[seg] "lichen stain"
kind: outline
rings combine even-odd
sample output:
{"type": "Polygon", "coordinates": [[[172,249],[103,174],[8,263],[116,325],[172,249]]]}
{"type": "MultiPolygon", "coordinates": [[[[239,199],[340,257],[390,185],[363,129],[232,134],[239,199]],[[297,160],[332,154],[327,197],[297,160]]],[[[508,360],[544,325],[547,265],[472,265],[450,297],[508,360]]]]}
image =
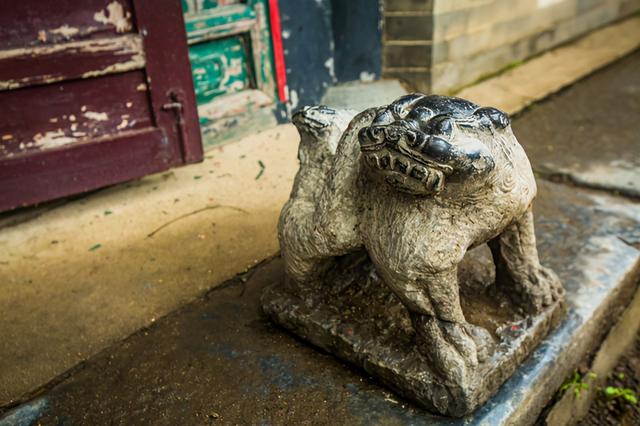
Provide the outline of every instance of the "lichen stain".
{"type": "Polygon", "coordinates": [[[123,7],[118,1],[113,1],[107,5],[106,10],[101,10],[94,14],[94,20],[106,25],[113,25],[117,32],[123,32],[130,31],[132,27],[131,20],[130,21],[131,15],[129,12],[125,12],[123,7]]]}

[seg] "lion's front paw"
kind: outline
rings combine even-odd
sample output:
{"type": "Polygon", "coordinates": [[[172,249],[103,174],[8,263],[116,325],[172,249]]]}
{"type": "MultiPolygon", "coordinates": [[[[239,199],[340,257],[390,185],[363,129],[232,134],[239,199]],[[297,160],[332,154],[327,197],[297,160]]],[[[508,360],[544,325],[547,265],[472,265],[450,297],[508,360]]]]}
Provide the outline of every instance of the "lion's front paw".
{"type": "Polygon", "coordinates": [[[550,269],[538,265],[536,266],[530,266],[526,274],[524,274],[525,279],[515,284],[514,289],[516,293],[514,298],[516,302],[523,311],[530,314],[538,314],[560,299],[565,292],[560,281],[556,274],[550,269]]]}
{"type": "Polygon", "coordinates": [[[433,317],[415,314],[412,318],[416,336],[416,342],[418,349],[430,362],[434,372],[446,380],[463,387],[476,373],[479,361],[483,361],[492,345],[484,339],[491,338],[486,331],[470,324],[441,321],[433,317]]]}

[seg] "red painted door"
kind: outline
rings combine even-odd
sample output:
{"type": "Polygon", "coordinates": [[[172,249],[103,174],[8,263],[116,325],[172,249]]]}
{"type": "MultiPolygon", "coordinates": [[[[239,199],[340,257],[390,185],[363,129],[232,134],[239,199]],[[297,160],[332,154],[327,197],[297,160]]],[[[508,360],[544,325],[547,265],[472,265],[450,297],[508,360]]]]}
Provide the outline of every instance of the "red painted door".
{"type": "Polygon", "coordinates": [[[180,0],[21,0],[0,5],[0,211],[87,191],[202,159],[202,148],[180,0]]]}

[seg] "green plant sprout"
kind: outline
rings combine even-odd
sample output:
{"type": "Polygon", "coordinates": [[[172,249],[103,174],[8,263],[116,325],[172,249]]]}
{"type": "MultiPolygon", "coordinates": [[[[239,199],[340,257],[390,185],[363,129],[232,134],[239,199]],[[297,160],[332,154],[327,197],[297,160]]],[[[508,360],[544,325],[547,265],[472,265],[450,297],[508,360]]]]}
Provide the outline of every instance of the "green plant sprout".
{"type": "Polygon", "coordinates": [[[608,400],[610,401],[617,398],[621,398],[631,404],[636,405],[638,401],[636,394],[632,389],[617,387],[609,386],[604,389],[604,392],[608,400]]]}
{"type": "Polygon", "coordinates": [[[576,399],[580,399],[582,391],[585,391],[589,389],[589,383],[584,380],[586,376],[590,379],[594,379],[598,376],[594,373],[590,372],[583,376],[576,370],[573,375],[564,383],[560,389],[560,392],[564,392],[570,388],[572,388],[574,395],[576,399]]]}

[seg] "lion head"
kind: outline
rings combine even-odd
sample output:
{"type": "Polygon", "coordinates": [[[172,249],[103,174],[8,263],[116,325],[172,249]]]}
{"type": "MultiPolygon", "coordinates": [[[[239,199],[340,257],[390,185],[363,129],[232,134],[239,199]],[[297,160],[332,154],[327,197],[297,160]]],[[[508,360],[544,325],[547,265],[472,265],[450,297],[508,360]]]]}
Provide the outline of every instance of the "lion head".
{"type": "Polygon", "coordinates": [[[490,150],[481,139],[480,132],[494,132],[509,127],[509,119],[506,114],[492,107],[482,108],[468,101],[458,98],[433,95],[428,96],[417,93],[402,97],[385,107],[380,108],[371,124],[361,129],[358,135],[363,159],[374,172],[381,175],[387,183],[401,191],[416,195],[426,195],[437,194],[443,190],[447,182],[466,182],[489,174],[495,169],[495,161],[490,150]]]}

